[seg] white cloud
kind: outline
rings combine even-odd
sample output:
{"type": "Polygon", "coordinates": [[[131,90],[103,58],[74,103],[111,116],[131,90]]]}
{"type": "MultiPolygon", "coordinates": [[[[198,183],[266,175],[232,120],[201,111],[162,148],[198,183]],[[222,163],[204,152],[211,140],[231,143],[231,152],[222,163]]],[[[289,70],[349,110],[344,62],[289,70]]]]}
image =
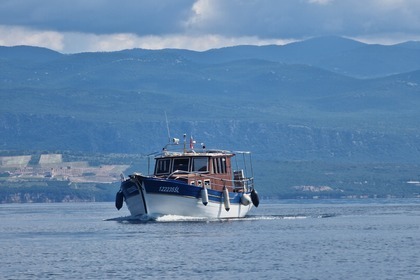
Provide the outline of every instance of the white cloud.
{"type": "Polygon", "coordinates": [[[202,24],[206,22],[214,22],[219,20],[223,20],[226,15],[224,15],[225,8],[218,6],[218,1],[206,0],[197,0],[194,4],[191,9],[192,13],[188,19],[187,19],[185,27],[188,28],[194,28],[194,26],[202,24]]]}
{"type": "Polygon", "coordinates": [[[112,51],[135,48],[154,49],[175,48],[202,51],[214,48],[247,44],[252,45],[262,45],[273,44],[282,45],[295,40],[265,39],[261,39],[257,37],[226,37],[218,35],[199,35],[195,36],[189,35],[173,35],[151,36],[137,36],[134,34],[117,34],[105,35],[83,34],[71,33],[73,34],[64,34],[65,47],[63,52],[68,53],[74,53],[88,51],[112,51]],[[84,45],[79,43],[84,41],[84,45]]]}
{"type": "Polygon", "coordinates": [[[383,34],[367,35],[348,37],[349,38],[362,42],[369,44],[373,44],[392,45],[407,41],[420,41],[420,34],[413,34],[408,36],[407,34],[398,34],[395,33],[391,34],[383,34]]]}
{"type": "Polygon", "coordinates": [[[115,34],[99,35],[91,33],[63,32],[36,30],[19,27],[0,26],[0,45],[6,46],[23,45],[38,46],[47,48],[64,53],[94,52],[97,51],[113,51],[136,48],[151,49],[176,48],[200,51],[216,48],[238,45],[260,45],[275,44],[282,45],[294,41],[293,39],[262,39],[256,36],[250,36],[230,37],[214,34],[198,34],[192,35],[180,34],[158,35],[139,36],[132,33],[119,33],[115,34]]]}
{"type": "Polygon", "coordinates": [[[0,45],[7,46],[22,45],[26,45],[39,46],[48,48],[59,51],[64,49],[63,39],[64,37],[61,33],[53,31],[44,31],[34,30],[17,26],[4,26],[0,25],[0,45]]]}
{"type": "Polygon", "coordinates": [[[63,37],[63,41],[64,47],[61,51],[65,53],[91,52],[98,51],[113,51],[118,50],[135,48],[137,44],[138,37],[136,35],[127,33],[112,34],[104,35],[99,35],[90,33],[62,32],[63,37]]]}
{"type": "Polygon", "coordinates": [[[167,48],[183,48],[197,50],[202,50],[238,44],[278,44],[316,36],[333,35],[371,40],[375,39],[391,42],[417,40],[420,34],[420,0],[366,0],[362,1],[346,0],[173,0],[97,0],[93,1],[77,0],[72,1],[60,0],[25,0],[25,6],[19,1],[0,1],[0,45],[33,45],[47,47],[61,52],[70,53],[86,51],[108,51],[140,47],[152,49],[167,48]]]}

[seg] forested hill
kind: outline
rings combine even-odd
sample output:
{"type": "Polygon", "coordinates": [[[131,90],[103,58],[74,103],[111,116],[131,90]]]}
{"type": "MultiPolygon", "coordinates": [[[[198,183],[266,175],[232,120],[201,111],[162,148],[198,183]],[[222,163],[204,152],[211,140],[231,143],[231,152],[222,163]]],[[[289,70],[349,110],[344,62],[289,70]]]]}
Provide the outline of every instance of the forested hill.
{"type": "Polygon", "coordinates": [[[30,47],[0,47],[0,150],[70,150],[96,152],[146,153],[159,149],[167,140],[165,117],[166,111],[172,136],[188,133],[212,147],[221,146],[234,149],[251,149],[259,155],[269,155],[283,159],[332,159],[358,161],[419,161],[420,136],[418,122],[420,115],[420,51],[418,43],[413,42],[391,46],[369,45],[339,37],[323,37],[281,46],[240,46],[197,52],[176,49],[154,50],[137,49],[103,53],[61,54],[47,49],[30,47]]]}
{"type": "MultiPolygon", "coordinates": [[[[168,140],[168,136],[181,138],[184,133],[193,136],[198,143],[204,142],[208,148],[218,148],[236,150],[252,150],[255,161],[255,175],[262,196],[302,197],[323,196],[327,197],[370,196],[418,196],[420,181],[420,62],[420,43],[410,42],[391,46],[371,45],[339,37],[323,37],[281,46],[239,46],[199,52],[175,49],[155,50],[134,49],[114,52],[63,54],[51,50],[26,46],[14,47],[0,47],[0,156],[54,153],[76,154],[94,162],[100,154],[114,160],[117,153],[122,163],[130,166],[129,171],[142,171],[137,161],[138,156],[161,150],[168,140]]],[[[12,189],[7,174],[8,170],[3,170],[4,184],[12,189]]],[[[39,189],[34,185],[28,197],[37,197],[39,189]]],[[[100,195],[109,198],[109,191],[100,195]]],[[[95,195],[86,199],[100,199],[95,195]]]]}

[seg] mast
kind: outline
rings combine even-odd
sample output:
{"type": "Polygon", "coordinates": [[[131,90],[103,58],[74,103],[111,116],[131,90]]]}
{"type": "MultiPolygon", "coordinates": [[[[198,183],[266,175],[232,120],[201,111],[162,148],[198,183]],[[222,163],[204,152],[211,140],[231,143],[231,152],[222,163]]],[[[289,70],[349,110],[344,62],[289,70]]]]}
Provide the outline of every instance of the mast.
{"type": "Polygon", "coordinates": [[[166,110],[165,112],[165,116],[167,129],[168,137],[168,143],[172,142],[171,141],[169,126],[168,118],[167,117],[166,110]]]}

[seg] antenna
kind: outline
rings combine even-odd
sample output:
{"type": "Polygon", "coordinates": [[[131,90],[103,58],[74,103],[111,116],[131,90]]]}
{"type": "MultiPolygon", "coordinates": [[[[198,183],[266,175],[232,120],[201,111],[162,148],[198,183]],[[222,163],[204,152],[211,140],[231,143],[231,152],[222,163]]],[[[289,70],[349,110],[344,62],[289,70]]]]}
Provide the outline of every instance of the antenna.
{"type": "Polygon", "coordinates": [[[165,110],[165,116],[167,129],[168,137],[168,143],[172,142],[171,141],[170,131],[169,128],[169,124],[166,112],[165,110]]]}

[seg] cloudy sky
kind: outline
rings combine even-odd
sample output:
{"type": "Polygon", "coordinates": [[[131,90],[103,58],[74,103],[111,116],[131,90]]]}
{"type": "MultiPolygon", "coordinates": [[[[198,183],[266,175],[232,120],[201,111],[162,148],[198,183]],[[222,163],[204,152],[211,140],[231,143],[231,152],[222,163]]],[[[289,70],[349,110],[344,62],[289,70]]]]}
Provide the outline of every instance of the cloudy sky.
{"type": "Polygon", "coordinates": [[[181,48],[200,50],[243,44],[263,45],[268,44],[282,44],[318,36],[335,35],[352,38],[371,43],[391,44],[411,40],[420,40],[420,0],[0,0],[0,45],[6,46],[21,45],[41,46],[65,53],[72,53],[88,51],[109,51],[133,48],[159,49],[164,48],[181,48]]]}

